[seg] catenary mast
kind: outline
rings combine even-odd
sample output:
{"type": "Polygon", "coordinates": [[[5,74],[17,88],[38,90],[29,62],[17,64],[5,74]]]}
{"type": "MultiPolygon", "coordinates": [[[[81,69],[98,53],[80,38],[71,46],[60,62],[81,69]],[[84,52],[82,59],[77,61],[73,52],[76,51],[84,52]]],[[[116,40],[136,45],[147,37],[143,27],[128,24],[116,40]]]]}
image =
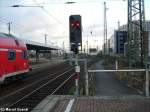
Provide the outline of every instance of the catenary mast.
{"type": "Polygon", "coordinates": [[[144,0],[128,0],[128,40],[127,49],[127,53],[129,68],[134,67],[139,67],[138,65],[142,65],[140,67],[144,67],[144,61],[145,55],[143,46],[144,38],[145,38],[144,35],[145,17],[144,0]]]}

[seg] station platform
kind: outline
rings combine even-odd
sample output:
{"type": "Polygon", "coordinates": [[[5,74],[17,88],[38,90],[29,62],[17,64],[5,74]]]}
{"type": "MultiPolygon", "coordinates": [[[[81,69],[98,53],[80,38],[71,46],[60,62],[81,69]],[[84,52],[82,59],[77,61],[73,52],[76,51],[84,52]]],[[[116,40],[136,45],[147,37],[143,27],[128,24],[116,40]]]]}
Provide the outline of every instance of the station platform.
{"type": "Polygon", "coordinates": [[[29,60],[31,65],[42,64],[42,63],[55,62],[64,61],[64,59],[62,58],[50,58],[52,59],[40,58],[37,62],[35,58],[30,58],[29,60]]]}
{"type": "Polygon", "coordinates": [[[107,96],[98,96],[84,97],[67,96],[56,95],[52,96],[49,96],[46,98],[33,109],[32,112],[150,112],[150,98],[147,98],[143,96],[140,96],[136,95],[115,97],[107,96]]]}
{"type": "Polygon", "coordinates": [[[36,63],[32,64],[34,63],[31,64],[32,70],[44,68],[47,66],[50,66],[48,67],[60,64],[65,62],[65,60],[61,59],[56,59],[58,60],[53,60],[44,62],[36,63]]]}

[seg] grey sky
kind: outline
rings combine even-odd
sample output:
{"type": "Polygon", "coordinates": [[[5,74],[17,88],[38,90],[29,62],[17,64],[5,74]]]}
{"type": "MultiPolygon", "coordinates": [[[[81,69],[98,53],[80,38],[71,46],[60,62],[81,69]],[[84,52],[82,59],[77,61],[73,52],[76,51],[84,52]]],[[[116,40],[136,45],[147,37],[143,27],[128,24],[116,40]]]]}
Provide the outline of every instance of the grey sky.
{"type": "MultiPolygon", "coordinates": [[[[73,4],[63,4],[68,1],[70,0],[0,0],[0,32],[8,32],[7,28],[7,24],[8,22],[12,22],[11,27],[11,32],[23,38],[39,42],[44,43],[44,34],[48,34],[48,43],[52,42],[59,45],[60,46],[62,46],[63,40],[65,43],[65,47],[68,48],[69,38],[69,25],[68,21],[69,15],[74,14],[79,14],[82,16],[83,28],[83,47],[85,46],[87,37],[89,41],[89,45],[92,47],[99,47],[99,49],[102,44],[103,38],[103,4],[104,0],[73,0],[77,3],[73,4]],[[16,8],[8,7],[16,4],[25,5],[37,5],[37,3],[40,5],[44,6],[43,8],[37,7],[26,7],[16,8]],[[92,34],[91,36],[91,32],[92,30],[92,34]]],[[[113,34],[113,30],[117,28],[117,21],[119,20],[121,24],[121,25],[126,24],[127,20],[127,1],[117,0],[105,0],[107,3],[108,11],[107,9],[108,29],[108,37],[109,37],[113,34]]],[[[150,21],[150,13],[149,15],[148,10],[150,7],[150,2],[149,0],[145,0],[146,14],[146,19],[150,21]]]]}

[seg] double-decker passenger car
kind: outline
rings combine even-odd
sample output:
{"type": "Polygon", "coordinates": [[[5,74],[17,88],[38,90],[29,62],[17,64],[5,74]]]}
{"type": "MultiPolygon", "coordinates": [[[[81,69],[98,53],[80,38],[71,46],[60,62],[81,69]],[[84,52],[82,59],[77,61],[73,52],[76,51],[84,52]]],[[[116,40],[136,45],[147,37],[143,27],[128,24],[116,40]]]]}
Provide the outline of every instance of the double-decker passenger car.
{"type": "Polygon", "coordinates": [[[3,84],[10,81],[11,80],[20,79],[24,78],[29,71],[30,69],[28,57],[26,44],[12,35],[10,34],[0,33],[0,84],[3,84]]]}

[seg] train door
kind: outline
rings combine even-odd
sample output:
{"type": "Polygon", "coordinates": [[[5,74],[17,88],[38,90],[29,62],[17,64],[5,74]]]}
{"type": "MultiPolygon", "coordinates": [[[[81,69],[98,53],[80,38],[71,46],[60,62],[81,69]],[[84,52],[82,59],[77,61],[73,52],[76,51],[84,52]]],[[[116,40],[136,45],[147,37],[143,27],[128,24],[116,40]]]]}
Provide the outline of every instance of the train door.
{"type": "Polygon", "coordinates": [[[22,53],[23,66],[23,69],[29,69],[28,57],[27,50],[23,50],[22,53]]]}
{"type": "Polygon", "coordinates": [[[16,62],[17,70],[20,71],[22,70],[22,62],[23,64],[22,59],[22,50],[15,50],[17,51],[16,54],[16,62]]]}
{"type": "Polygon", "coordinates": [[[19,70],[22,71],[23,70],[23,66],[24,62],[22,54],[24,52],[21,50],[19,50],[18,54],[17,63],[19,70]]]}

